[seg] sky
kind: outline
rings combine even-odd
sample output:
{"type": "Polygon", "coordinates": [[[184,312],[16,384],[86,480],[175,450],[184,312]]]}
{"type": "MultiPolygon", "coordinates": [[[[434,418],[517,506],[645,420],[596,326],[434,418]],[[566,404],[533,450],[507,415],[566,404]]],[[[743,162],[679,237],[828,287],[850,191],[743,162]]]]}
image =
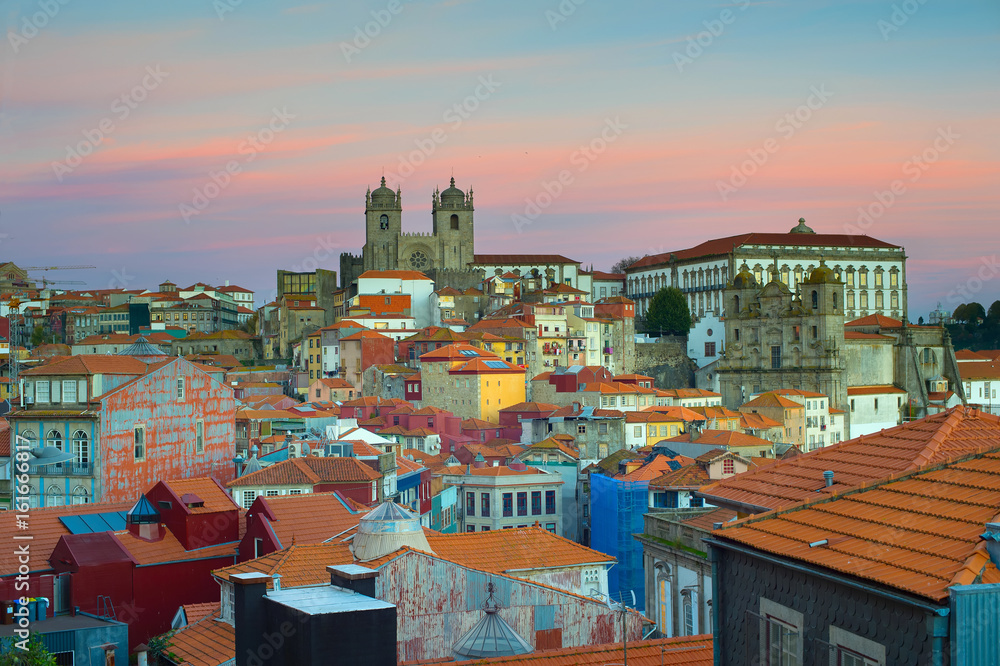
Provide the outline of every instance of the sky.
{"type": "Polygon", "coordinates": [[[32,266],[93,264],[95,269],[49,271],[48,278],[84,282],[91,288],[155,288],[159,282],[237,284],[257,291],[258,305],[274,293],[276,270],[339,269],[340,252],[359,253],[364,241],[364,194],[384,176],[402,191],[404,231],[430,232],[433,188],[474,187],[477,253],[560,253],[604,271],[620,257],[672,251],[740,232],[787,232],[801,216],[819,233],[865,234],[906,247],[910,319],[975,299],[987,305],[1000,297],[1000,167],[1000,5],[993,0],[650,2],[634,0],[385,0],[261,3],[248,0],[175,0],[165,3],[0,0],[6,38],[0,46],[0,259],[32,266]]]}

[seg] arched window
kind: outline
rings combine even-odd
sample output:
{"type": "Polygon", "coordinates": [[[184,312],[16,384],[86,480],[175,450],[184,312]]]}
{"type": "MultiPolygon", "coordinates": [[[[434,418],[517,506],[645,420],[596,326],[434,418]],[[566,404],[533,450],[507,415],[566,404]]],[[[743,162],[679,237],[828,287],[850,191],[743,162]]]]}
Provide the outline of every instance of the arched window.
{"type": "Polygon", "coordinates": [[[818,292],[814,289],[811,294],[812,307],[814,310],[818,310],[819,301],[818,292]]]}
{"type": "Polygon", "coordinates": [[[61,489],[57,486],[51,485],[46,493],[45,502],[45,506],[50,507],[61,506],[65,504],[65,497],[61,489]]]}
{"type": "Polygon", "coordinates": [[[55,430],[50,430],[46,437],[46,447],[53,447],[61,451],[63,450],[63,441],[61,433],[55,430]]]}
{"type": "Polygon", "coordinates": [[[734,296],[734,315],[738,314],[740,311],[740,298],[738,295],[734,296]]]}
{"type": "Polygon", "coordinates": [[[682,605],[684,628],[684,635],[689,636],[696,634],[696,613],[694,601],[694,590],[683,590],[683,596],[682,605]]]}
{"type": "Polygon", "coordinates": [[[452,214],[450,217],[451,230],[459,230],[459,218],[456,214],[452,214]]]}
{"type": "Polygon", "coordinates": [[[85,504],[89,503],[90,497],[88,492],[83,486],[78,486],[73,490],[72,504],[77,505],[85,504]]]}
{"type": "Polygon", "coordinates": [[[18,435],[25,440],[30,441],[29,448],[33,448],[37,446],[37,436],[32,429],[26,429],[19,432],[18,435]]]}
{"type": "Polygon", "coordinates": [[[76,430],[73,435],[73,453],[75,457],[74,464],[77,467],[89,467],[90,463],[90,447],[88,434],[81,430],[76,430]]]}

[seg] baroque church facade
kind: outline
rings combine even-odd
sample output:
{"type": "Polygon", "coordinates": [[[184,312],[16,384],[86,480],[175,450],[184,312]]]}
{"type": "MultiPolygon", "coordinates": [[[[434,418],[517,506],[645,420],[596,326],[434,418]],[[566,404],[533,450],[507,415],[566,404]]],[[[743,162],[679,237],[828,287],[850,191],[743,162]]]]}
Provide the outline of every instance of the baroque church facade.
{"type": "Polygon", "coordinates": [[[366,241],[360,256],[346,253],[340,256],[341,286],[348,287],[366,270],[410,270],[419,271],[434,279],[437,285],[463,288],[474,285],[483,279],[481,271],[469,269],[469,265],[474,259],[474,206],[472,189],[467,193],[456,187],[454,177],[446,190],[433,192],[431,205],[432,233],[404,233],[401,224],[402,210],[401,191],[388,188],[383,176],[380,187],[373,191],[369,188],[365,198],[366,241]]]}

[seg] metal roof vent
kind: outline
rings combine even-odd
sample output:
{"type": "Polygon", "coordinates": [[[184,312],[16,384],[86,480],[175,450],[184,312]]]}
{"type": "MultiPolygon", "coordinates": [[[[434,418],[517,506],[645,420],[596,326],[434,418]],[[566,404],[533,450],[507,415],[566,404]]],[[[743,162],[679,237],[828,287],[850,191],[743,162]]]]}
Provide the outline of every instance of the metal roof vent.
{"type": "Polygon", "coordinates": [[[1000,568],[1000,523],[991,522],[985,524],[986,530],[980,537],[986,542],[986,548],[991,560],[996,567],[1000,568]]]}
{"type": "Polygon", "coordinates": [[[833,471],[828,470],[823,472],[823,475],[825,483],[825,487],[829,487],[833,485],[834,475],[833,471]]]}

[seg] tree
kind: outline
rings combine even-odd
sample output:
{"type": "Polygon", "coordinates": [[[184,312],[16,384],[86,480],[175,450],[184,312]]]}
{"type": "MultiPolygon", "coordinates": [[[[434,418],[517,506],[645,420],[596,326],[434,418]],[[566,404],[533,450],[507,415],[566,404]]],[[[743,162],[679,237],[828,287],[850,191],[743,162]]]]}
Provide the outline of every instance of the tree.
{"type": "Polygon", "coordinates": [[[43,643],[38,633],[31,633],[27,643],[27,650],[22,650],[15,647],[10,650],[6,645],[0,657],[0,666],[56,666],[56,660],[46,648],[43,643]]]}
{"type": "Polygon", "coordinates": [[[974,302],[967,304],[966,317],[966,321],[973,323],[977,323],[986,319],[986,312],[984,307],[979,303],[974,302]]]}
{"type": "Polygon", "coordinates": [[[987,321],[994,325],[1000,322],[1000,299],[992,303],[987,313],[987,321]]]}
{"type": "Polygon", "coordinates": [[[651,333],[681,335],[687,336],[691,326],[691,317],[686,297],[677,287],[666,287],[659,290],[652,298],[646,316],[646,332],[651,333]]]}
{"type": "Polygon", "coordinates": [[[623,274],[630,265],[641,259],[641,257],[635,256],[628,256],[621,259],[612,265],[610,272],[613,274],[623,274]]]}
{"type": "Polygon", "coordinates": [[[951,317],[957,322],[963,322],[967,321],[967,316],[968,306],[965,304],[961,304],[956,307],[951,317]]]}
{"type": "Polygon", "coordinates": [[[31,346],[36,347],[49,342],[50,338],[45,332],[44,328],[41,326],[36,326],[33,330],[31,336],[31,346]]]}
{"type": "Polygon", "coordinates": [[[924,325],[924,319],[921,315],[919,318],[918,316],[918,325],[924,325]]]}

